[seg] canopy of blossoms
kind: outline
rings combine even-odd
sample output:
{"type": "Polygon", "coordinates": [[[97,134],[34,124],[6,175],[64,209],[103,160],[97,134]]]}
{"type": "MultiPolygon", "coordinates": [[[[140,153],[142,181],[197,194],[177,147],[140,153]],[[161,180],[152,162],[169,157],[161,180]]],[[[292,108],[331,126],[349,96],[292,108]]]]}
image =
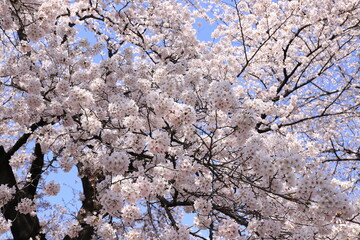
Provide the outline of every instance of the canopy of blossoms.
{"type": "Polygon", "coordinates": [[[237,239],[242,240],[279,239],[358,239],[360,232],[359,171],[360,151],[360,49],[360,4],[358,0],[273,0],[128,0],[0,0],[0,234],[12,235],[14,239],[119,239],[140,240],[237,239]],[[52,201],[49,196],[57,195],[62,187],[55,181],[47,181],[46,177],[76,168],[83,193],[73,199],[82,203],[78,210],[52,201]],[[210,26],[209,41],[198,40],[201,24],[210,26]]]}

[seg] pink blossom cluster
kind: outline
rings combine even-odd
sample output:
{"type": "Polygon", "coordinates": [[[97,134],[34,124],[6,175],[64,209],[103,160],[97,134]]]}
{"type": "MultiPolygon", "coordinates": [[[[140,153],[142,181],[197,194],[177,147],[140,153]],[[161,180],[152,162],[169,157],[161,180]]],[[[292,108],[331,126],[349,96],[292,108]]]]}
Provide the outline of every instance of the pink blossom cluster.
{"type": "Polygon", "coordinates": [[[2,184],[1,186],[0,184],[0,207],[2,207],[11,200],[14,196],[15,190],[14,188],[10,188],[7,186],[2,184]]]}

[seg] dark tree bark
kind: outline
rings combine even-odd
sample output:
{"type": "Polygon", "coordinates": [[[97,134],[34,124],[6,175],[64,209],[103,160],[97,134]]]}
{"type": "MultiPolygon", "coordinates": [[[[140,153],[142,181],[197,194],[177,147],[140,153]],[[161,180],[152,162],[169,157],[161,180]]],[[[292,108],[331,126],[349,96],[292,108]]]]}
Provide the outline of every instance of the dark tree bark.
{"type": "Polygon", "coordinates": [[[77,166],[79,173],[81,177],[82,186],[83,188],[84,200],[82,200],[82,206],[79,211],[77,215],[77,219],[79,222],[82,229],[79,233],[77,237],[73,238],[69,237],[70,236],[65,236],[64,240],[86,240],[90,239],[94,233],[94,228],[85,222],[85,217],[92,216],[94,212],[100,212],[101,206],[97,198],[96,184],[104,179],[104,176],[100,172],[94,174],[87,172],[86,173],[87,169],[83,165],[79,163],[77,166]]]}
{"type": "MultiPolygon", "coordinates": [[[[0,185],[4,184],[10,187],[15,187],[16,191],[14,198],[3,207],[2,211],[6,219],[12,221],[11,231],[15,240],[26,240],[31,238],[45,240],[45,234],[41,233],[41,228],[38,217],[27,214],[22,214],[17,211],[16,208],[21,199],[26,197],[32,199],[34,198],[44,162],[44,157],[39,143],[37,143],[34,150],[35,157],[30,170],[31,176],[29,182],[25,185],[24,189],[19,189],[16,183],[15,176],[9,162],[9,161],[14,152],[6,152],[2,146],[0,146],[0,185]]],[[[14,151],[14,147],[10,149],[14,151]]],[[[26,137],[25,143],[28,137],[26,137]]],[[[20,139],[24,140],[24,138],[20,138],[20,139]]]]}

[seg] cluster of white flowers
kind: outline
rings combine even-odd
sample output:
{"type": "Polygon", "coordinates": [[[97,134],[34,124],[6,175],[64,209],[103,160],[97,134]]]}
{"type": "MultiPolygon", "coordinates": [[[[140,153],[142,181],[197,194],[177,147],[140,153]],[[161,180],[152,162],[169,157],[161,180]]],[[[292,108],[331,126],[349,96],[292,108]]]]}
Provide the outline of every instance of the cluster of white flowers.
{"type": "Polygon", "coordinates": [[[37,204],[31,199],[27,198],[23,198],[18,204],[16,208],[17,211],[23,214],[27,214],[34,215],[37,208],[37,204]]]}
{"type": "Polygon", "coordinates": [[[0,9],[0,15],[3,16],[2,19],[1,24],[0,22],[1,26],[2,27],[6,30],[10,29],[14,24],[14,21],[12,21],[10,15],[11,17],[11,9],[7,7],[6,6],[7,2],[3,0],[0,9]]]}
{"type": "Polygon", "coordinates": [[[204,176],[200,177],[196,177],[194,181],[194,186],[195,186],[200,190],[201,188],[201,191],[206,193],[207,192],[211,192],[212,190],[211,181],[212,183],[212,178],[210,173],[209,172],[205,172],[204,176]]]}
{"type": "Polygon", "coordinates": [[[82,228],[79,223],[78,221],[74,221],[72,222],[67,225],[67,229],[66,234],[71,238],[76,238],[79,234],[79,233],[82,229],[82,228]]]}
{"type": "Polygon", "coordinates": [[[135,220],[141,217],[141,213],[138,207],[133,205],[125,205],[122,209],[121,211],[122,215],[121,215],[123,220],[128,223],[133,223],[134,221],[135,220]]]}
{"type": "Polygon", "coordinates": [[[238,239],[239,235],[238,230],[239,232],[239,226],[234,220],[230,219],[226,219],[222,221],[218,227],[218,235],[225,238],[230,240],[233,239],[238,239]]]}
{"type": "Polygon", "coordinates": [[[195,210],[201,214],[205,215],[209,214],[212,209],[212,207],[211,202],[207,201],[206,199],[200,198],[198,199],[196,199],[193,206],[194,206],[195,210]]]}
{"type": "Polygon", "coordinates": [[[97,216],[91,215],[93,216],[88,216],[84,219],[86,223],[90,225],[91,226],[97,226],[101,220],[102,219],[97,216]]]}
{"type": "Polygon", "coordinates": [[[68,84],[64,81],[59,81],[56,85],[56,92],[59,94],[66,94],[69,90],[70,88],[68,84]]]}
{"type": "Polygon", "coordinates": [[[261,220],[259,221],[255,220],[253,221],[252,221],[250,226],[249,229],[250,229],[255,232],[255,231],[262,236],[272,236],[276,237],[280,235],[282,228],[281,230],[281,225],[276,223],[277,222],[266,220],[261,220]]]}
{"type": "Polygon", "coordinates": [[[97,117],[92,114],[90,115],[88,114],[85,118],[84,115],[81,119],[82,125],[85,131],[86,130],[90,132],[88,133],[95,135],[99,134],[100,131],[102,127],[102,124],[97,117]]]}
{"type": "Polygon", "coordinates": [[[119,216],[123,205],[122,198],[122,197],[120,194],[120,193],[108,190],[105,190],[100,193],[100,202],[106,212],[107,212],[114,216],[119,216]]]}
{"type": "Polygon", "coordinates": [[[253,127],[256,121],[255,114],[253,111],[249,110],[246,110],[242,111],[238,111],[232,118],[232,125],[237,127],[243,131],[239,133],[246,139],[249,136],[245,133],[247,132],[253,127]]]}
{"type": "Polygon", "coordinates": [[[144,119],[140,118],[136,116],[128,116],[124,118],[123,123],[124,125],[132,131],[137,131],[141,129],[144,129],[145,123],[144,119]]]}
{"type": "Polygon", "coordinates": [[[35,24],[31,24],[28,28],[27,31],[27,35],[31,41],[36,42],[41,38],[43,37],[45,33],[42,28],[41,28],[35,24]]]}
{"type": "Polygon", "coordinates": [[[43,189],[45,192],[47,196],[55,196],[59,193],[60,189],[60,184],[55,183],[53,180],[51,181],[47,184],[45,185],[43,189]]]}
{"type": "Polygon", "coordinates": [[[129,181],[125,181],[121,184],[116,184],[112,186],[112,190],[119,189],[126,202],[133,204],[135,204],[139,199],[140,195],[140,191],[138,191],[137,184],[134,184],[129,181]]]}
{"type": "Polygon", "coordinates": [[[67,103],[70,109],[77,112],[81,110],[81,108],[85,108],[89,107],[94,106],[94,100],[92,95],[91,92],[90,92],[85,89],[78,87],[73,87],[75,88],[72,88],[70,94],[69,92],[69,97],[67,101],[67,103]]]}
{"type": "Polygon", "coordinates": [[[180,155],[178,159],[179,163],[179,167],[178,168],[181,172],[178,174],[185,175],[190,175],[195,174],[198,169],[198,167],[196,163],[192,163],[190,158],[188,157],[180,157],[180,155]]]}
{"type": "Polygon", "coordinates": [[[110,116],[114,118],[115,121],[115,119],[122,120],[125,116],[132,115],[136,115],[138,112],[138,108],[135,102],[131,99],[126,98],[124,97],[120,97],[114,96],[113,99],[110,99],[110,103],[108,108],[109,110],[110,116]]]}
{"type": "Polygon", "coordinates": [[[173,104],[173,108],[167,116],[168,121],[169,119],[170,124],[178,128],[181,126],[187,126],[192,124],[195,120],[195,113],[192,107],[183,104],[175,103],[173,104]]]}
{"type": "Polygon", "coordinates": [[[205,230],[209,228],[212,222],[211,218],[208,216],[197,214],[194,218],[194,227],[195,225],[198,229],[205,230]]]}
{"type": "Polygon", "coordinates": [[[110,172],[114,174],[118,174],[121,175],[125,173],[128,169],[130,162],[128,155],[124,152],[114,152],[109,156],[104,156],[102,163],[105,169],[110,172]]]}
{"type": "Polygon", "coordinates": [[[169,147],[170,141],[168,134],[166,132],[158,131],[160,130],[156,130],[152,132],[152,138],[148,137],[147,141],[147,145],[150,151],[155,154],[161,153],[165,153],[169,147]]]}
{"type": "MultiPolygon", "coordinates": [[[[145,143],[145,139],[136,134],[129,132],[124,135],[123,140],[124,147],[125,147],[128,149],[132,149],[136,152],[138,152],[144,149],[145,143]]],[[[128,123],[126,122],[129,117],[124,119],[124,124],[128,123]]],[[[139,122],[138,121],[134,121],[134,124],[138,125],[139,122]]],[[[131,126],[127,126],[130,127],[136,127],[133,125],[131,126]]],[[[135,120],[134,118],[133,120],[135,120]]],[[[141,124],[141,121],[140,122],[141,124]]]]}
{"type": "Polygon", "coordinates": [[[161,236],[161,239],[168,240],[178,239],[179,240],[188,240],[190,239],[189,230],[183,225],[182,225],[178,227],[180,229],[176,230],[172,227],[166,227],[163,232],[161,236]]]}
{"type": "Polygon", "coordinates": [[[42,111],[45,107],[45,106],[42,101],[43,101],[42,97],[36,94],[29,94],[27,101],[27,104],[29,108],[37,111],[42,111]]]}
{"type": "Polygon", "coordinates": [[[105,240],[109,239],[116,239],[116,231],[112,226],[112,225],[108,223],[104,223],[97,227],[96,233],[103,239],[105,240]]]}
{"type": "Polygon", "coordinates": [[[0,184],[0,207],[2,207],[6,204],[14,197],[13,195],[15,194],[15,190],[14,188],[10,188],[6,185],[2,184],[1,186],[0,184]]]}
{"type": "Polygon", "coordinates": [[[12,224],[11,225],[11,221],[7,220],[4,218],[0,216],[0,235],[5,233],[9,231],[12,224]]]}
{"type": "Polygon", "coordinates": [[[29,94],[31,94],[38,95],[41,91],[41,83],[39,79],[35,77],[30,75],[31,74],[26,74],[23,76],[21,76],[20,85],[26,89],[29,94]]]}
{"type": "Polygon", "coordinates": [[[167,180],[163,177],[155,177],[153,181],[151,186],[151,190],[152,194],[162,196],[166,196],[169,192],[169,184],[167,180]]]}
{"type": "Polygon", "coordinates": [[[182,90],[181,97],[182,101],[186,104],[187,104],[191,106],[195,106],[196,104],[197,98],[195,94],[194,93],[194,92],[188,90],[184,90],[183,92],[182,90]]]}
{"type": "Polygon", "coordinates": [[[173,101],[173,100],[167,97],[166,94],[159,91],[151,91],[147,96],[147,102],[149,105],[150,106],[154,108],[155,112],[156,115],[161,116],[165,116],[171,109],[174,102],[173,101]]]}
{"type": "Polygon", "coordinates": [[[144,239],[141,230],[137,229],[132,229],[128,231],[125,235],[125,236],[127,240],[140,240],[144,239]]]}
{"type": "Polygon", "coordinates": [[[150,189],[151,184],[148,180],[143,177],[139,177],[136,182],[136,192],[138,192],[141,197],[145,197],[144,198],[149,196],[151,192],[151,187],[150,189]]]}
{"type": "Polygon", "coordinates": [[[210,85],[208,92],[208,97],[211,102],[214,109],[225,110],[225,111],[229,109],[230,107],[234,106],[236,98],[231,87],[230,83],[226,81],[213,81],[210,85]]]}

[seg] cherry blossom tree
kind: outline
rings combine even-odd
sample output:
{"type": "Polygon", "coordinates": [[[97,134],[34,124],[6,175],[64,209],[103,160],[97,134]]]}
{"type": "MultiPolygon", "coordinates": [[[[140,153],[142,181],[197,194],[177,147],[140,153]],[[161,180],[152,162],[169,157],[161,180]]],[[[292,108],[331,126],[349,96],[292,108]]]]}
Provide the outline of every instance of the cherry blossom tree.
{"type": "Polygon", "coordinates": [[[360,153],[360,80],[360,2],[356,0],[226,0],[130,0],[1,0],[0,9],[0,208],[0,234],[12,234],[14,239],[130,239],[240,239],[358,239],[360,235],[359,169],[360,153]],[[47,196],[58,195],[61,185],[55,181],[47,181],[45,176],[77,169],[83,192],[73,200],[82,202],[79,211],[48,201],[47,196]],[[202,23],[212,25],[211,41],[199,41],[197,31],[202,23]],[[194,216],[192,222],[184,222],[183,217],[194,216]]]}

